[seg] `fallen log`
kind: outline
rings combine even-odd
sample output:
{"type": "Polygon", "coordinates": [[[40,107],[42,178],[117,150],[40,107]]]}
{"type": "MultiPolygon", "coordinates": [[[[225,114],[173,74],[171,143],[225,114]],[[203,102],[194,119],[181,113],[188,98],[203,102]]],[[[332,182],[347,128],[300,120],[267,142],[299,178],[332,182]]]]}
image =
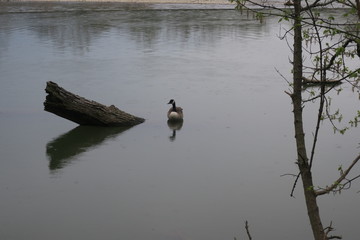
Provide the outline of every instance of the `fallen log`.
{"type": "Polygon", "coordinates": [[[335,80],[329,79],[325,81],[323,81],[315,79],[309,79],[305,77],[303,77],[302,80],[303,80],[303,84],[308,85],[322,85],[320,84],[327,85],[336,85],[341,84],[341,80],[335,80]]]}
{"type": "Polygon", "coordinates": [[[295,4],[290,0],[287,1],[283,4],[286,6],[292,6],[295,4]]]}
{"type": "Polygon", "coordinates": [[[55,82],[48,81],[45,90],[47,94],[44,104],[44,110],[79,124],[80,125],[103,126],[107,127],[118,126],[133,126],[141,123],[145,121],[145,119],[132,115],[120,110],[113,105],[107,106],[94,101],[88,100],[65,90],[57,85],[55,82]]]}

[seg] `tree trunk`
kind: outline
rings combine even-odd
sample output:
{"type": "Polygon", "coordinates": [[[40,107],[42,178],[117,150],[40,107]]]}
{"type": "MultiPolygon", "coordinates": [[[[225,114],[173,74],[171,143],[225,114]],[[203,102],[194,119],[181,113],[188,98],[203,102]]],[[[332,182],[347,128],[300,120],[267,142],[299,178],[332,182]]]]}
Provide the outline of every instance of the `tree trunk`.
{"type": "Polygon", "coordinates": [[[313,234],[315,240],[325,240],[327,239],[320,217],[320,215],[316,197],[314,190],[311,168],[306,150],[305,137],[303,126],[303,116],[302,112],[303,108],[302,101],[302,82],[303,74],[302,70],[303,68],[302,61],[303,63],[302,50],[302,33],[301,10],[301,0],[294,0],[294,41],[293,64],[293,87],[294,91],[292,95],[294,121],[296,145],[297,149],[297,162],[302,180],[306,204],[313,234]]]}
{"type": "Polygon", "coordinates": [[[143,118],[137,117],[120,110],[113,105],[109,106],[109,107],[96,102],[84,98],[67,91],[56,84],[56,83],[49,81],[45,90],[47,94],[45,102],[44,101],[45,110],[52,113],[81,125],[104,126],[108,127],[115,126],[133,126],[141,123],[145,121],[143,118]]]}

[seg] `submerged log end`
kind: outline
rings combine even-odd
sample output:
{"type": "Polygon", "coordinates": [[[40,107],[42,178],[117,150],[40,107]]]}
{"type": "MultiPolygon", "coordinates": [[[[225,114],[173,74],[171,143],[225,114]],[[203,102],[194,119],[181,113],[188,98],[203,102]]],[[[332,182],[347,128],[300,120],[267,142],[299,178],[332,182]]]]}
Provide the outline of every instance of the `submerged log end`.
{"type": "Polygon", "coordinates": [[[74,122],[80,125],[105,126],[107,127],[118,126],[133,126],[144,122],[146,120],[122,111],[113,105],[109,106],[109,107],[94,101],[91,101],[70,92],[58,86],[55,82],[48,81],[45,90],[47,94],[44,104],[44,110],[52,113],[56,115],[74,122]]]}

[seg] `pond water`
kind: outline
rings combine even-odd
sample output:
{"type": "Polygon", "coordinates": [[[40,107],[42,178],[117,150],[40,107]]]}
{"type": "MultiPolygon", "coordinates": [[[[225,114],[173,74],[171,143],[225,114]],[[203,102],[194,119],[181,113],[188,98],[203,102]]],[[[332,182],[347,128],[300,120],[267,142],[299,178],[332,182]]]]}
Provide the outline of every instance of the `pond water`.
{"type": "MultiPolygon", "coordinates": [[[[300,185],[295,192],[295,198],[289,197],[294,178],[280,176],[289,173],[297,173],[292,122],[291,101],[284,91],[289,89],[287,82],[277,73],[276,69],[286,77],[290,77],[289,50],[287,44],[277,37],[287,26],[279,24],[277,18],[270,18],[261,23],[226,6],[121,4],[107,3],[0,3],[0,157],[0,239],[9,240],[36,239],[84,239],[88,240],[137,239],[171,240],[190,239],[203,240],[246,239],[244,221],[248,220],[253,239],[312,239],[300,185]],[[43,110],[46,81],[53,81],[71,92],[107,105],[113,104],[123,110],[146,119],[144,123],[129,129],[82,127],[43,110]],[[167,125],[166,113],[169,107],[166,103],[172,98],[184,109],[185,121],[178,131],[167,125]]],[[[355,128],[344,135],[334,135],[329,124],[325,123],[314,168],[316,184],[323,186],[336,179],[338,165],[347,165],[358,153],[359,129],[355,128]]],[[[359,185],[355,184],[352,189],[335,196],[325,196],[320,199],[320,206],[325,226],[331,222],[345,239],[356,239],[360,234],[357,221],[359,214],[359,185]]],[[[333,100],[333,108],[339,107],[350,118],[358,108],[357,95],[344,86],[344,92],[333,100]]],[[[309,105],[306,109],[307,131],[310,140],[315,120],[315,107],[309,105]]]]}

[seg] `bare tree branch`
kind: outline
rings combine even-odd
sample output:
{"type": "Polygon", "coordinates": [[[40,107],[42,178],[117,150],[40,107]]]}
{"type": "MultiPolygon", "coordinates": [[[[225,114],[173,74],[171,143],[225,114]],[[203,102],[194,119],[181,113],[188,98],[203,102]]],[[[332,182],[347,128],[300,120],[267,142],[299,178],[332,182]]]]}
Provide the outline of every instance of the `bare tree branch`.
{"type": "Polygon", "coordinates": [[[294,182],[293,185],[290,196],[293,197],[294,197],[294,192],[299,178],[301,174],[302,173],[298,173],[294,182]]]}
{"type": "Polygon", "coordinates": [[[333,184],[329,186],[324,189],[322,189],[315,191],[315,195],[318,196],[330,193],[330,192],[335,190],[343,180],[345,180],[347,176],[350,172],[351,170],[356,164],[360,159],[360,153],[353,161],[349,167],[344,171],[342,172],[340,176],[333,184]]]}
{"type": "Polygon", "coordinates": [[[335,229],[332,227],[332,222],[330,222],[330,225],[324,229],[327,239],[327,240],[332,239],[342,239],[342,237],[340,236],[328,236],[329,233],[335,229]]]}
{"type": "Polygon", "coordinates": [[[252,239],[249,229],[248,221],[246,219],[245,223],[245,227],[247,235],[249,240],[253,240],[252,239]]]}

